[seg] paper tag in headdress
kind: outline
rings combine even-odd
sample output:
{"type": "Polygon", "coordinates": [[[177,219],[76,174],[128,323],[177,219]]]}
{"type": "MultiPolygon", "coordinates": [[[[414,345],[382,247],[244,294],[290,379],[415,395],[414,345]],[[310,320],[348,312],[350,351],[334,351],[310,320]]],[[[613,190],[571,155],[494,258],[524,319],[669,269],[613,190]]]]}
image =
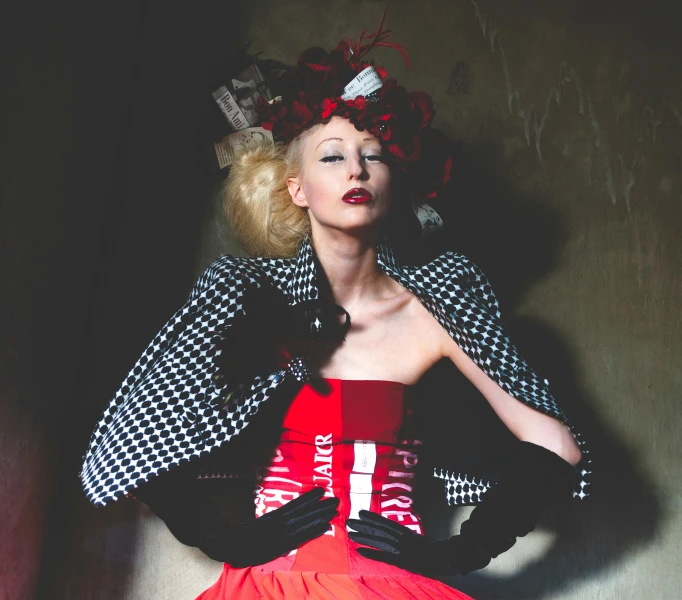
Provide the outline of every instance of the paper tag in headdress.
{"type": "Polygon", "coordinates": [[[269,101],[272,97],[271,93],[258,66],[254,63],[242,71],[231,79],[231,86],[223,85],[212,93],[213,97],[234,131],[240,131],[253,126],[258,122],[258,117],[256,106],[259,97],[269,101]]]}
{"type": "Polygon", "coordinates": [[[250,147],[257,144],[274,145],[272,132],[260,127],[252,127],[228,135],[219,142],[213,144],[219,167],[221,169],[230,166],[237,154],[250,147]]]}
{"type": "Polygon", "coordinates": [[[428,203],[424,202],[421,203],[413,202],[412,207],[415,214],[421,223],[422,231],[421,237],[423,238],[431,235],[443,227],[443,222],[441,216],[428,203]]]}
{"type": "Polygon", "coordinates": [[[254,63],[232,78],[232,84],[237,102],[251,127],[255,126],[258,121],[258,116],[256,108],[257,102],[260,97],[268,101],[273,97],[257,64],[254,63]]]}
{"type": "Polygon", "coordinates": [[[249,123],[246,117],[242,111],[236,99],[225,86],[222,86],[212,93],[214,99],[230,124],[232,128],[236,131],[249,127],[249,123]]]}
{"type": "Polygon", "coordinates": [[[358,96],[362,96],[366,98],[381,88],[384,83],[371,65],[362,71],[350,82],[344,88],[344,94],[340,97],[344,100],[353,100],[358,96]]]}

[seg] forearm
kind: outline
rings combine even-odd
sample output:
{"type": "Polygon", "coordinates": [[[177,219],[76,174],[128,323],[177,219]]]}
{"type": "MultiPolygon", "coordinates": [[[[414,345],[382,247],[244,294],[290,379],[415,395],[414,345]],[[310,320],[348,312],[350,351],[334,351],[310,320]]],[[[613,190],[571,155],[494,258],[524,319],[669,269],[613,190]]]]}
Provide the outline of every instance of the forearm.
{"type": "Polygon", "coordinates": [[[146,503],[166,524],[175,537],[184,544],[198,548],[211,559],[241,568],[263,564],[287,553],[304,543],[321,535],[330,528],[330,522],[336,513],[338,498],[323,498],[324,492],[323,488],[314,488],[275,510],[259,518],[250,517],[236,525],[230,525],[221,514],[219,509],[196,480],[180,482],[171,478],[164,480],[159,478],[140,490],[139,499],[146,503]]]}
{"type": "Polygon", "coordinates": [[[146,504],[166,525],[177,540],[186,545],[202,549],[203,544],[213,533],[227,528],[227,523],[221,515],[218,507],[196,481],[183,479],[166,474],[155,479],[136,491],[136,498],[146,504]]]}
{"type": "Polygon", "coordinates": [[[574,466],[579,463],[582,455],[578,445],[568,428],[559,420],[542,413],[527,405],[512,396],[489,377],[458,348],[458,347],[451,349],[451,357],[460,370],[478,389],[486,399],[500,419],[519,440],[535,444],[553,452],[570,464],[574,466]]]}
{"type": "Polygon", "coordinates": [[[360,511],[360,519],[349,519],[347,523],[351,529],[350,538],[356,542],[371,547],[357,549],[363,556],[396,565],[415,572],[434,575],[465,574],[485,567],[492,559],[513,546],[517,538],[531,532],[546,508],[558,500],[569,496],[577,480],[575,469],[554,453],[541,446],[526,442],[519,442],[517,447],[509,452],[502,460],[500,481],[486,492],[483,502],[475,508],[469,519],[462,524],[460,534],[441,541],[417,534],[401,525],[367,511],[360,511]]]}
{"type": "Polygon", "coordinates": [[[541,446],[553,452],[573,466],[577,465],[581,460],[582,454],[576,441],[568,428],[557,419],[542,413],[524,404],[499,387],[496,383],[489,380],[484,387],[486,397],[496,413],[509,429],[519,440],[541,446]]]}
{"type": "Polygon", "coordinates": [[[575,439],[568,428],[561,422],[545,415],[538,415],[544,418],[541,423],[531,427],[522,427],[518,436],[521,441],[529,442],[545,448],[555,453],[572,466],[576,466],[580,461],[582,457],[582,453],[575,439]]]}

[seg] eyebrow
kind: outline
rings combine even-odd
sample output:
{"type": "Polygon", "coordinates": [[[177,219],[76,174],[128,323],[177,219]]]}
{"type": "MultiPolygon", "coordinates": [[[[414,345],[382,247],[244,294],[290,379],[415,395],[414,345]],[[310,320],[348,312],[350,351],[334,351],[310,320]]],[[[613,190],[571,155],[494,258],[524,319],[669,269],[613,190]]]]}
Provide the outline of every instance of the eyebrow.
{"type": "MultiPolygon", "coordinates": [[[[343,139],[338,137],[332,137],[321,141],[316,148],[316,149],[325,142],[330,141],[343,141],[343,139]]],[[[375,137],[367,137],[362,140],[363,142],[372,141],[377,141],[379,140],[375,137]]]]}

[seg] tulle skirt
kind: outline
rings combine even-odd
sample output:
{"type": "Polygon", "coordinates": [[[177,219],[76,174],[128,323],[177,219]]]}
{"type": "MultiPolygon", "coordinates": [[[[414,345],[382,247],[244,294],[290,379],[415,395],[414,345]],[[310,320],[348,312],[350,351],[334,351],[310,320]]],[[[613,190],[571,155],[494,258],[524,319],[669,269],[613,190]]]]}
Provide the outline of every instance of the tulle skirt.
{"type": "Polygon", "coordinates": [[[277,600],[284,599],[347,600],[474,600],[469,596],[456,590],[437,580],[411,573],[396,567],[365,558],[355,552],[355,544],[347,540],[340,545],[341,540],[319,539],[306,544],[290,556],[282,557],[261,566],[244,568],[235,568],[225,564],[221,575],[217,582],[199,596],[197,600],[277,600]]]}
{"type": "Polygon", "coordinates": [[[472,600],[470,596],[449,587],[438,581],[418,576],[396,578],[363,576],[353,577],[346,574],[334,574],[310,572],[269,572],[256,568],[234,569],[226,565],[225,569],[218,582],[199,596],[196,600],[221,600],[234,599],[263,600],[278,599],[353,600],[413,600],[417,599],[460,600],[472,600]]]}

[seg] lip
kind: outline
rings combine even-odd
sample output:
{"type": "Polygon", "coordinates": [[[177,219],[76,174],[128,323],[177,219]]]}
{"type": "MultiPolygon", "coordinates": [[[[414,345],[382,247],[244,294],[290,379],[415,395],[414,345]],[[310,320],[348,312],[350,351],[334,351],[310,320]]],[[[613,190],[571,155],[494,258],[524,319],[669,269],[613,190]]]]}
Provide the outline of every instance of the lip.
{"type": "Polygon", "coordinates": [[[367,190],[363,188],[352,188],[346,192],[342,198],[344,202],[356,204],[370,202],[373,198],[372,194],[367,190]]]}

